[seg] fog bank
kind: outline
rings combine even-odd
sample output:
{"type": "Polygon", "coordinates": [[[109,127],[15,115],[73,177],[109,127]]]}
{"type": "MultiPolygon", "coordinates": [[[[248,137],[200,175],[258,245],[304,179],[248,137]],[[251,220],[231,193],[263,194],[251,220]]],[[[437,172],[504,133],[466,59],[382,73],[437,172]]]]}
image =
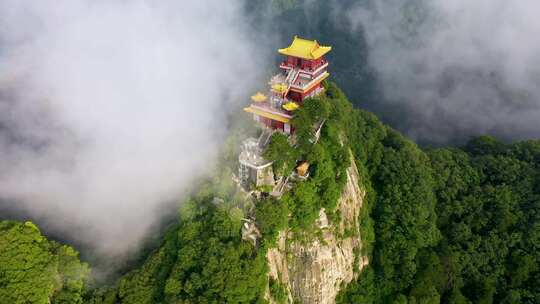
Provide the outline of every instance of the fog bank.
{"type": "Polygon", "coordinates": [[[241,1],[124,1],[58,0],[52,1],[0,0],[0,200],[26,212],[31,216],[46,219],[48,225],[96,249],[98,254],[114,257],[123,255],[136,248],[164,212],[177,212],[170,202],[175,202],[183,195],[195,178],[204,174],[211,168],[226,130],[226,113],[235,110],[256,83],[264,55],[249,39],[249,26],[244,22],[241,1]]]}
{"type": "Polygon", "coordinates": [[[489,134],[512,140],[540,137],[540,37],[540,19],[536,16],[540,8],[540,3],[532,0],[515,1],[493,0],[468,1],[464,0],[410,0],[406,1],[390,0],[374,0],[357,6],[345,12],[356,31],[363,31],[369,46],[369,63],[376,72],[383,97],[381,108],[391,116],[391,124],[416,139],[437,143],[461,142],[471,136],[482,134],[489,134]]]}

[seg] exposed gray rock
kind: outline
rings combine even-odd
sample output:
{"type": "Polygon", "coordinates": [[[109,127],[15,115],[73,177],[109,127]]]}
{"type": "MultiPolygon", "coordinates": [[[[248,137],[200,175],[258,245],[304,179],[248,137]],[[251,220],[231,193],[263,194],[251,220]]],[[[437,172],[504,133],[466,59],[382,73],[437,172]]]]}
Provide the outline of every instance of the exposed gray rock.
{"type": "Polygon", "coordinates": [[[321,210],[317,223],[322,235],[321,239],[317,238],[306,244],[292,241],[292,233],[283,230],[279,235],[277,248],[273,248],[268,251],[267,256],[270,277],[280,281],[286,285],[289,291],[289,302],[292,303],[294,299],[302,303],[326,304],[335,302],[335,298],[343,283],[348,283],[353,280],[368,262],[367,257],[360,257],[357,270],[355,268],[355,252],[359,252],[362,245],[358,221],[365,193],[359,186],[359,175],[353,160],[353,165],[347,170],[348,180],[338,204],[342,219],[337,223],[329,223],[325,210],[321,210]],[[345,231],[352,229],[355,236],[342,237],[345,231]]]}

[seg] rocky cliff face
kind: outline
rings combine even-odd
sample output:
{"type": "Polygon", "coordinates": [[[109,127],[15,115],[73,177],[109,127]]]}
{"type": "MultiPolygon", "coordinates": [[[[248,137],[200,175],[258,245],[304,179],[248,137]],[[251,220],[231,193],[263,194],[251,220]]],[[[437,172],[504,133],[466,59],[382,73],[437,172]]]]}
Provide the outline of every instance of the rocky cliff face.
{"type": "Polygon", "coordinates": [[[323,208],[320,212],[320,216],[317,225],[322,237],[313,239],[309,243],[293,241],[291,233],[286,231],[281,232],[279,237],[278,246],[268,251],[267,258],[269,266],[269,277],[282,283],[287,287],[289,294],[289,302],[297,301],[301,303],[334,303],[342,283],[349,283],[368,262],[366,257],[354,257],[361,252],[361,237],[358,225],[358,220],[365,193],[359,186],[359,173],[353,161],[353,165],[347,170],[348,178],[347,183],[338,203],[338,207],[342,217],[337,223],[329,223],[327,216],[323,208]]]}

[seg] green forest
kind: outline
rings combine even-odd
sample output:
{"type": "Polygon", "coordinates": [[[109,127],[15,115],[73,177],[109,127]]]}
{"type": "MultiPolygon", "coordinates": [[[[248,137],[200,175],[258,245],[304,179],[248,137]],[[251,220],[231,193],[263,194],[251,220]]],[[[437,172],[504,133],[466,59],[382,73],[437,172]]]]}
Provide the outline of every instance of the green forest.
{"type": "Polygon", "coordinates": [[[89,266],[85,263],[81,263],[79,259],[79,253],[69,246],[59,244],[56,242],[47,240],[33,223],[29,222],[22,223],[11,221],[0,221],[0,303],[41,303],[46,304],[51,303],[55,304],[82,303],[82,296],[85,284],[89,274],[89,266]]]}
{"type": "Polygon", "coordinates": [[[358,110],[354,113],[356,129],[348,134],[357,158],[368,170],[373,205],[371,216],[375,224],[375,242],[372,254],[373,263],[354,284],[350,284],[339,297],[339,303],[540,303],[539,271],[540,247],[540,141],[529,141],[511,144],[504,144],[491,137],[480,137],[470,140],[464,147],[422,150],[391,128],[382,126],[371,114],[358,110]]]}
{"type": "Polygon", "coordinates": [[[296,159],[306,159],[311,163],[309,180],[299,183],[281,198],[263,197],[256,201],[254,213],[263,238],[256,247],[240,238],[242,219],[252,207],[229,177],[235,166],[239,136],[231,135],[224,150],[217,174],[205,181],[189,200],[179,204],[178,219],[164,235],[161,243],[145,261],[110,284],[97,284],[91,280],[89,266],[79,261],[78,253],[71,247],[47,240],[34,224],[5,221],[0,223],[0,303],[138,303],[266,303],[266,290],[277,303],[285,303],[287,299],[281,284],[267,279],[266,251],[275,246],[278,231],[290,229],[300,241],[318,237],[310,233],[320,208],[330,210],[330,220],[337,220],[339,213],[333,212],[346,180],[344,171],[355,161],[362,178],[359,185],[368,192],[359,223],[364,253],[371,262],[352,283],[342,287],[337,303],[540,303],[540,140],[507,144],[490,137],[478,137],[459,148],[422,149],[367,111],[355,109],[335,83],[326,83],[326,96],[308,100],[295,117],[293,124],[298,127],[297,142],[293,147],[284,136],[275,133],[265,155],[276,160],[273,167],[276,172],[291,170],[296,159]],[[322,119],[326,120],[319,142],[312,144],[313,129],[303,127],[322,119]]]}
{"type": "MultiPolygon", "coordinates": [[[[177,82],[172,71],[185,72],[181,82],[188,85],[195,81],[208,87],[187,101],[186,113],[170,112],[172,122],[180,115],[198,117],[192,109],[208,107],[206,93],[219,88],[223,77],[242,77],[220,93],[220,103],[204,114],[219,123],[221,150],[205,163],[204,173],[190,171],[196,181],[178,191],[188,192],[183,199],[170,202],[170,211],[150,215],[161,220],[145,236],[122,260],[102,256],[74,229],[65,241],[61,231],[55,231],[46,215],[24,212],[25,205],[40,204],[31,200],[0,217],[0,304],[210,304],[232,303],[275,304],[302,304],[281,277],[274,279],[267,255],[284,243],[284,259],[293,260],[291,246],[325,242],[322,234],[339,225],[342,218],[339,204],[348,183],[350,168],[358,168],[358,188],[365,192],[354,226],[330,231],[339,239],[354,238],[360,245],[354,249],[353,281],[339,285],[336,303],[417,304],[442,304],[540,303],[540,140],[517,141],[538,134],[534,114],[526,116],[529,133],[517,134],[510,130],[521,123],[508,114],[537,110],[540,79],[536,69],[522,68],[535,53],[530,20],[503,19],[523,11],[506,9],[492,17],[503,30],[511,23],[523,37],[511,31],[492,39],[490,23],[479,18],[460,25],[462,10],[448,16],[429,14],[433,0],[384,1],[354,0],[245,0],[238,8],[241,18],[232,22],[245,40],[258,47],[251,50],[228,35],[198,27],[198,22],[226,27],[206,5],[201,5],[202,15],[190,3],[180,4],[190,18],[180,20],[182,57],[190,61],[179,69],[160,61],[176,46],[159,47],[178,30],[167,26],[165,35],[143,42],[153,50],[146,53],[136,38],[151,36],[128,22],[131,53],[123,59],[160,57],[147,66],[159,67],[160,83],[177,82]],[[244,62],[266,70],[268,62],[284,60],[275,49],[289,45],[295,35],[333,47],[326,56],[332,82],[324,81],[324,94],[305,100],[290,122],[295,131],[294,139],[276,131],[263,152],[277,178],[291,176],[300,163],[309,163],[308,178],[289,181],[291,186],[278,197],[271,195],[272,186],[258,186],[255,196],[239,188],[236,178],[240,148],[245,137],[258,137],[262,132],[239,106],[249,100],[244,79],[269,76],[273,71],[243,70],[244,62]],[[420,86],[399,85],[383,78],[380,67],[372,60],[378,53],[374,41],[389,52],[379,65],[390,68],[388,74],[400,71],[412,79],[422,75],[428,80],[420,86]],[[437,94],[425,97],[433,108],[425,109],[404,89],[420,90],[433,85],[437,94]],[[449,33],[434,42],[438,57],[430,58],[419,51],[434,43],[424,37],[448,27],[449,33]],[[414,131],[427,116],[433,128],[441,126],[453,132],[430,135],[433,130],[426,127],[424,136],[414,131]],[[235,53],[234,68],[224,75],[211,70],[235,53]],[[458,91],[473,97],[487,95],[481,107],[474,107],[467,98],[453,98],[450,93],[458,91]],[[475,119],[492,122],[491,136],[466,136],[483,132],[476,128],[475,119]],[[474,38],[475,24],[481,25],[497,48],[474,38]],[[247,222],[257,227],[257,241],[243,240],[243,228],[247,222]],[[364,15],[383,4],[402,9],[396,14],[382,10],[370,17],[364,15]],[[477,47],[486,58],[453,58],[458,49],[472,56],[477,47]],[[400,69],[398,63],[405,60],[401,47],[414,57],[409,69],[400,69]],[[318,223],[322,209],[331,228],[324,231],[318,223]],[[437,112],[461,117],[436,123],[437,112]],[[390,35],[398,44],[386,44],[374,31],[390,35]],[[378,27],[377,18],[390,18],[389,29],[378,27]],[[435,75],[420,63],[435,60],[435,75]],[[460,85],[477,80],[479,92],[460,85]],[[210,71],[198,53],[212,57],[210,71]],[[320,139],[312,127],[322,122],[320,139]],[[468,119],[454,113],[471,109],[468,119]],[[463,35],[468,47],[459,48],[459,39],[463,35]],[[495,95],[481,91],[487,86],[493,86],[495,95]],[[188,34],[198,37],[193,49],[188,34]],[[506,44],[507,35],[518,42],[506,44]],[[500,126],[496,118],[507,117],[500,126]],[[456,67],[443,64],[460,61],[456,67]],[[517,74],[504,73],[511,67],[517,74]],[[388,87],[401,94],[390,94],[388,87]]],[[[61,75],[74,70],[81,79],[61,76],[59,82],[85,81],[68,89],[70,97],[85,89],[101,92],[115,86],[116,73],[99,73],[99,85],[86,79],[85,70],[64,63],[62,47],[74,48],[78,55],[65,58],[82,63],[101,46],[99,39],[83,52],[61,39],[60,33],[52,39],[38,33],[39,39],[59,49],[54,61],[41,54],[34,59],[47,61],[46,68],[33,71],[34,63],[19,59],[15,65],[7,61],[0,82],[16,83],[26,77],[24,70],[8,73],[22,62],[32,72],[29,83],[19,83],[24,90],[50,68],[61,75]]],[[[43,147],[56,147],[55,136],[48,137],[46,110],[33,101],[10,112],[12,93],[2,87],[0,94],[0,131],[19,128],[24,137],[12,136],[2,140],[17,142],[39,157],[43,147]],[[35,133],[19,125],[15,113],[21,111],[26,122],[38,129],[35,133]]],[[[34,22],[43,29],[63,27],[80,42],[90,39],[67,19],[51,23],[22,18],[20,25],[14,13],[7,9],[6,34],[19,27],[25,33],[8,38],[19,48],[34,22]]],[[[137,106],[135,95],[143,96],[145,110],[134,116],[151,124],[155,123],[145,115],[154,99],[169,95],[158,88],[161,92],[127,89],[131,106],[137,106]]],[[[126,75],[145,74],[144,85],[150,89],[155,76],[130,64],[126,75]]],[[[116,58],[113,43],[95,64],[116,58]]],[[[484,3],[467,7],[489,12],[500,5],[484,3]]],[[[68,138],[70,130],[54,123],[54,134],[68,138]]],[[[69,156],[78,159],[77,146],[93,139],[85,138],[67,144],[76,146],[69,156]]],[[[56,90],[29,90],[20,96],[49,93],[56,90]]],[[[165,139],[162,145],[152,145],[152,151],[171,149],[165,139]]],[[[53,158],[68,158],[66,167],[78,164],[61,152],[53,158]]],[[[97,106],[87,113],[77,108],[76,114],[92,117],[97,106]]],[[[152,154],[147,166],[161,172],[161,167],[150,164],[157,158],[152,154]]],[[[8,196],[6,211],[19,203],[8,196]]],[[[85,17],[101,19],[102,14],[83,12],[85,17]]],[[[2,48],[4,57],[21,51],[2,48]]],[[[95,31],[115,31],[105,23],[95,31]]],[[[200,129],[214,127],[203,123],[189,124],[200,129]]],[[[135,78],[117,77],[131,86],[135,78]]],[[[56,121],[55,106],[51,106],[51,122],[56,121]]],[[[187,97],[187,90],[178,84],[178,92],[187,97]]],[[[170,14],[158,23],[165,28],[170,14]]],[[[21,188],[44,189],[24,183],[21,188]]],[[[191,146],[194,137],[181,138],[191,146]]],[[[136,133],[140,126],[126,123],[136,133]]],[[[184,148],[172,158],[183,158],[184,148]]],[[[84,109],[94,108],[93,98],[84,109]]],[[[0,29],[0,43],[7,39],[0,29]]],[[[125,124],[115,116],[115,125],[125,124]]],[[[437,0],[444,6],[453,1],[437,0]]],[[[105,108],[112,116],[114,108],[105,108]]],[[[198,134],[194,127],[189,136],[198,134]]]]}

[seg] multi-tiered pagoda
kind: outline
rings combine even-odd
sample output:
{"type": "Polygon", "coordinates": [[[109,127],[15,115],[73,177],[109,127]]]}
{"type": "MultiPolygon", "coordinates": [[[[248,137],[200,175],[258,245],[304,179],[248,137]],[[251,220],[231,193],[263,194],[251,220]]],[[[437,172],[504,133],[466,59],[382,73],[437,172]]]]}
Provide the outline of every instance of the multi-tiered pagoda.
{"type": "Polygon", "coordinates": [[[294,134],[294,128],[289,124],[294,115],[294,111],[301,107],[306,98],[313,97],[323,92],[322,81],[330,75],[327,71],[328,63],[323,57],[331,50],[331,46],[322,46],[315,40],[306,40],[295,36],[293,41],[289,47],[277,50],[279,53],[286,56],[285,60],[279,65],[281,72],[273,77],[269,83],[270,87],[269,93],[266,95],[260,92],[252,96],[252,104],[244,109],[245,111],[253,114],[255,120],[259,122],[264,126],[271,129],[281,131],[287,134],[294,134]]]}

